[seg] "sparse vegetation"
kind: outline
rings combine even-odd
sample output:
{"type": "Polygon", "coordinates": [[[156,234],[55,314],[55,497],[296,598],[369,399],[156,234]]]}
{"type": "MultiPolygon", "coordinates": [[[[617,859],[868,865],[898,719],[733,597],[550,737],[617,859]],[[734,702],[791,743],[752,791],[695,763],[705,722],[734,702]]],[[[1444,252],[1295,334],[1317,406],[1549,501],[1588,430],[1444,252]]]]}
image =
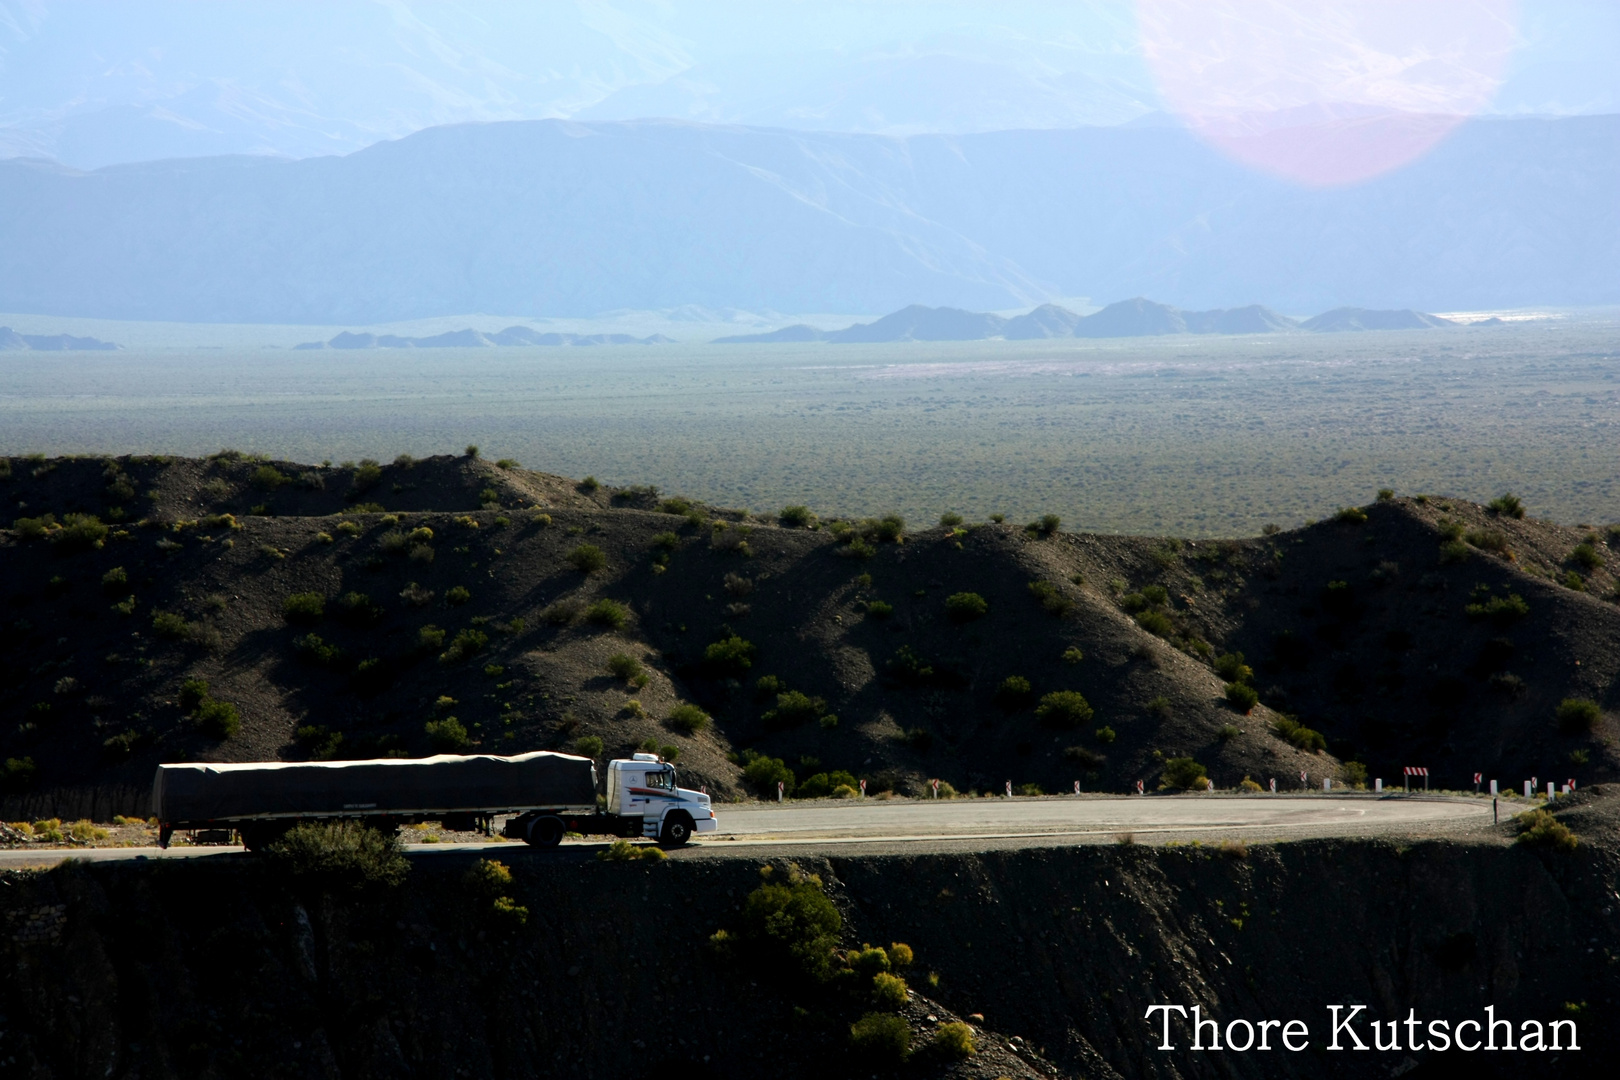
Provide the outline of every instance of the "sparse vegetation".
{"type": "Polygon", "coordinates": [[[672,710],[668,719],[669,725],[675,730],[688,736],[693,736],[707,728],[710,723],[710,717],[698,706],[691,704],[682,704],[672,710]]]}
{"type": "Polygon", "coordinates": [[[572,744],[573,752],[578,755],[586,757],[597,758],[602,756],[604,749],[603,740],[595,736],[586,735],[576,738],[572,744]]]}
{"type": "Polygon", "coordinates": [[[1069,613],[1074,608],[1074,602],[1057,586],[1045,581],[1030,581],[1027,586],[1030,593],[1037,598],[1046,612],[1054,617],[1061,618],[1069,613]]]}
{"type": "Polygon", "coordinates": [[[592,544],[581,544],[568,553],[567,562],[575,570],[583,574],[591,574],[602,570],[607,564],[606,556],[602,549],[592,544]]]}
{"type": "Polygon", "coordinates": [[[403,856],[397,836],[354,821],[298,825],[268,847],[270,866],[295,879],[303,879],[328,889],[341,888],[393,887],[402,883],[409,870],[409,863],[403,856]]]}
{"type": "Polygon", "coordinates": [[[1550,850],[1567,852],[1575,850],[1579,844],[1578,839],[1571,830],[1547,810],[1538,808],[1516,815],[1515,819],[1521,830],[1514,843],[1546,848],[1550,850]]]}
{"type": "Polygon", "coordinates": [[[1166,760],[1161,777],[1161,788],[1182,790],[1201,789],[1207,787],[1207,769],[1191,757],[1174,757],[1166,760]]]}
{"type": "Polygon", "coordinates": [[[464,725],[454,715],[427,721],[424,726],[424,732],[431,746],[436,752],[454,754],[461,753],[471,745],[472,740],[464,725]]]}
{"type": "Polygon", "coordinates": [[[981,595],[971,592],[961,592],[949,596],[945,602],[946,613],[953,622],[962,623],[976,620],[987,614],[989,607],[987,602],[981,595]]]}
{"type": "Polygon", "coordinates": [[[1057,691],[1043,695],[1036,710],[1037,716],[1048,726],[1065,729],[1079,726],[1093,719],[1094,710],[1084,696],[1077,691],[1057,691]]]}
{"type": "Polygon", "coordinates": [[[1525,515],[1525,509],[1520,498],[1510,493],[1506,493],[1490,501],[1487,505],[1488,510],[1493,513],[1502,516],[1515,519],[1522,519],[1525,515]]]}
{"type": "Polygon", "coordinates": [[[735,634],[714,642],[705,647],[704,660],[709,668],[717,673],[737,675],[746,672],[752,665],[753,659],[757,650],[753,643],[735,634]]]}
{"type": "Polygon", "coordinates": [[[1235,710],[1245,715],[1249,714],[1259,701],[1258,692],[1251,686],[1246,683],[1238,682],[1230,682],[1225,685],[1225,698],[1228,704],[1235,710]]]}
{"type": "Polygon", "coordinates": [[[324,616],[325,604],[325,597],[317,592],[299,592],[286,597],[282,605],[282,615],[285,620],[292,623],[308,625],[317,622],[324,616]]]}
{"type": "Polygon", "coordinates": [[[1578,735],[1590,733],[1597,725],[1603,713],[1598,703],[1589,699],[1573,698],[1566,698],[1557,706],[1556,715],[1559,729],[1563,734],[1578,735]]]}
{"type": "Polygon", "coordinates": [[[817,523],[817,516],[805,505],[790,505],[782,509],[778,517],[779,523],[784,526],[792,528],[814,528],[817,523]]]}
{"type": "Polygon", "coordinates": [[[1321,733],[1303,725],[1294,717],[1285,715],[1278,718],[1273,724],[1273,731],[1280,738],[1299,749],[1315,752],[1326,750],[1326,739],[1321,733]]]}
{"type": "Polygon", "coordinates": [[[614,630],[622,629],[629,621],[629,609],[614,600],[604,598],[596,601],[584,609],[584,618],[588,623],[614,630]]]}

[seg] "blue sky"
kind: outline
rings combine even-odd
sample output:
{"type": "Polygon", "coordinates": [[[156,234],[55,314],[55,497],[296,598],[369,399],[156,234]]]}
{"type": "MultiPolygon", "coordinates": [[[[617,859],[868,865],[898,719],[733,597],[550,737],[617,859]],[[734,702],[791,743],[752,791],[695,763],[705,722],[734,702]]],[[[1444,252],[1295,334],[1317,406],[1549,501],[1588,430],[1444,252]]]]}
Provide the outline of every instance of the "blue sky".
{"type": "MultiPolygon", "coordinates": [[[[463,0],[300,0],[253,4],[211,0],[0,0],[0,155],[47,155],[81,167],[169,156],[249,152],[302,156],[343,152],[446,122],[558,117],[611,120],[664,115],[697,121],[901,134],[1123,123],[1157,111],[1164,104],[1142,52],[1134,3],[909,2],[512,3],[463,0]]],[[[1504,80],[1485,112],[1575,114],[1620,112],[1620,3],[1523,0],[1504,80]]],[[[1205,0],[1239,6],[1264,0],[1205,0]]]]}

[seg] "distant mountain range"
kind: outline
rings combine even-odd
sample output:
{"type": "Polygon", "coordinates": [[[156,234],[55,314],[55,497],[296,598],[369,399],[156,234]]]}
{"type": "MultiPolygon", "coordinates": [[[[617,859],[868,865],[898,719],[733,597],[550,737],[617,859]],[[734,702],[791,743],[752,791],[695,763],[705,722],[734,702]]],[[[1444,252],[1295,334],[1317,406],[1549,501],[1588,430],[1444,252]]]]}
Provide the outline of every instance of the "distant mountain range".
{"type": "Polygon", "coordinates": [[[892,137],[654,121],[601,122],[529,121],[437,127],[340,157],[291,160],[245,156],[170,160],[81,171],[38,159],[0,159],[0,295],[11,312],[145,320],[359,326],[478,312],[565,317],[696,305],[762,312],[887,312],[912,302],[974,310],[1024,309],[1065,296],[1155,296],[1189,310],[1229,309],[1260,296],[1282,311],[1319,311],[1336,304],[1437,310],[1620,303],[1620,116],[1471,121],[1413,165],[1362,185],[1308,190],[1243,168],[1177,127],[1106,127],[892,137]]]}
{"type": "Polygon", "coordinates": [[[1011,318],[956,309],[912,305],[870,323],[852,325],[841,330],[826,331],[801,323],[768,333],[722,337],[713,343],[726,344],[821,341],[839,343],[918,341],[958,341],[1000,338],[1011,340],[1138,337],[1174,334],[1257,334],[1300,330],[1316,332],[1419,329],[1459,325],[1449,320],[1409,309],[1381,310],[1342,307],[1301,322],[1259,305],[1192,312],[1141,298],[1114,303],[1086,317],[1053,304],[1042,305],[1025,314],[1011,318]]]}
{"type": "Polygon", "coordinates": [[[0,326],[0,351],[21,350],[48,351],[106,351],[122,349],[120,345],[90,337],[78,337],[66,334],[52,335],[33,335],[19,334],[8,327],[0,326]]]}
{"type": "Polygon", "coordinates": [[[639,338],[625,334],[585,334],[541,332],[525,326],[516,325],[491,335],[467,328],[426,337],[408,337],[365,333],[343,332],[324,342],[308,342],[294,346],[295,350],[397,348],[468,348],[514,346],[578,346],[670,343],[674,340],[660,334],[639,338]]]}

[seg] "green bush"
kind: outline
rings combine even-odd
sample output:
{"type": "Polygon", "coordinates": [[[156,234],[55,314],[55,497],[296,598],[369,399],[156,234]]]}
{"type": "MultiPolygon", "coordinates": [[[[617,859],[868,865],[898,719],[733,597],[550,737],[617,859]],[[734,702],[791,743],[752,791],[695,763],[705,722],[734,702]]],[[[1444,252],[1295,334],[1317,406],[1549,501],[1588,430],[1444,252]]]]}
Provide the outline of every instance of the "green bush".
{"type": "Polygon", "coordinates": [[[668,720],[670,726],[675,730],[689,736],[695,735],[709,726],[710,718],[701,708],[692,704],[681,704],[671,711],[668,720]]]}
{"type": "Polygon", "coordinates": [[[1512,622],[1529,614],[1529,606],[1518,594],[1514,593],[1505,596],[1491,596],[1480,602],[1469,603],[1465,607],[1465,613],[1468,617],[1478,619],[1488,619],[1501,623],[1512,622]]]}
{"type": "Polygon", "coordinates": [[[1106,760],[1105,756],[1081,745],[1066,747],[1063,751],[1063,758],[1086,771],[1096,771],[1102,768],[1106,760]]]}
{"type": "Polygon", "coordinates": [[[953,622],[963,623],[982,618],[988,611],[988,603],[981,595],[971,592],[961,592],[949,596],[945,602],[945,609],[948,616],[953,622]]]}
{"type": "Polygon", "coordinates": [[[1117,736],[1116,732],[1109,726],[1106,725],[1095,730],[1094,736],[1098,742],[1104,745],[1112,744],[1116,740],[1117,736]]]}
{"type": "Polygon", "coordinates": [[[255,488],[266,491],[274,491],[288,483],[290,479],[273,466],[266,464],[259,467],[249,476],[249,483],[255,488]]]}
{"type": "Polygon", "coordinates": [[[1588,572],[1598,570],[1605,565],[1604,559],[1593,544],[1588,542],[1576,546],[1571,553],[1570,560],[1588,572]]]}
{"type": "Polygon", "coordinates": [[[1162,613],[1154,610],[1147,610],[1137,614],[1135,619],[1139,626],[1150,633],[1162,638],[1170,638],[1175,632],[1174,625],[1170,619],[1162,613]]]}
{"type": "Polygon", "coordinates": [[[172,613],[164,612],[155,612],[152,621],[153,631],[158,637],[173,640],[183,640],[189,638],[191,631],[190,624],[180,616],[172,613]]]}
{"type": "Polygon", "coordinates": [[[1246,683],[1236,682],[1230,682],[1225,685],[1225,698],[1228,704],[1235,710],[1247,716],[1258,703],[1259,699],[1258,692],[1251,686],[1246,683]]]}
{"type": "Polygon", "coordinates": [[[1162,787],[1183,790],[1207,787],[1207,769],[1190,757],[1175,757],[1167,760],[1160,779],[1162,787]]]}
{"type": "Polygon", "coordinates": [[[999,685],[995,694],[997,701],[1005,707],[1014,708],[1024,705],[1033,695],[1032,685],[1028,679],[1022,676],[1014,675],[1006,677],[999,685]]]}
{"type": "Polygon", "coordinates": [[[458,585],[446,590],[444,596],[446,603],[452,606],[463,606],[471,600],[471,593],[467,588],[458,585]]]}
{"type": "Polygon", "coordinates": [[[1222,654],[1215,661],[1214,670],[1225,682],[1242,683],[1252,683],[1254,674],[1253,668],[1246,664],[1244,654],[1240,652],[1222,654]]]}
{"type": "Polygon", "coordinates": [[[188,714],[196,710],[200,704],[210,697],[208,681],[198,678],[192,678],[182,682],[178,695],[178,702],[182,710],[188,714]]]}
{"type": "Polygon", "coordinates": [[[240,731],[240,715],[236,706],[231,703],[209,698],[200,703],[193,715],[204,732],[214,739],[223,740],[233,737],[240,731]]]}
{"type": "Polygon", "coordinates": [[[1216,733],[1217,740],[1224,743],[1228,742],[1239,735],[1240,731],[1236,726],[1228,724],[1223,724],[1217,728],[1216,733]]]}
{"type": "Polygon", "coordinates": [[[580,756],[595,758],[599,757],[603,754],[604,748],[603,740],[598,737],[586,735],[575,739],[573,745],[573,752],[580,756]]]}
{"type": "Polygon", "coordinates": [[[1057,532],[1061,524],[1061,518],[1054,514],[1046,514],[1026,527],[1027,532],[1043,537],[1050,537],[1057,532]]]}
{"type": "Polygon", "coordinates": [[[1085,654],[1078,646],[1069,646],[1063,653],[1061,658],[1065,663],[1074,664],[1083,662],[1085,654]]]}
{"type": "Polygon", "coordinates": [[[1273,732],[1280,738],[1299,749],[1315,752],[1325,750],[1325,737],[1319,732],[1305,726],[1293,717],[1284,715],[1273,723],[1273,732]]]}
{"type": "Polygon", "coordinates": [[[902,977],[886,972],[881,972],[872,977],[872,999],[878,1009],[896,1011],[904,1007],[907,1001],[907,985],[902,977]]]}
{"type": "Polygon", "coordinates": [[[296,879],[304,879],[328,888],[394,887],[405,879],[410,868],[396,835],[353,821],[300,824],[268,846],[268,861],[272,867],[296,879]]]}
{"type": "Polygon", "coordinates": [[[1521,520],[1525,515],[1525,509],[1520,499],[1510,493],[1506,493],[1490,501],[1487,506],[1490,511],[1496,514],[1521,520]]]}
{"type": "Polygon", "coordinates": [[[868,617],[881,620],[891,617],[894,609],[892,605],[883,601],[873,600],[866,603],[865,610],[868,617]]]}
{"type": "Polygon", "coordinates": [[[794,528],[813,528],[817,521],[816,515],[807,506],[799,505],[792,505],[783,508],[778,517],[779,523],[784,526],[794,528]]]}
{"type": "Polygon", "coordinates": [[[1347,786],[1357,790],[1366,789],[1368,776],[1368,768],[1363,762],[1351,760],[1343,763],[1340,778],[1347,786]]]}
{"type": "Polygon", "coordinates": [[[904,529],[904,519],[898,515],[890,514],[877,519],[867,519],[862,523],[861,532],[866,539],[881,542],[898,542],[902,537],[904,529]]]}
{"type": "Polygon", "coordinates": [[[62,550],[88,550],[102,547],[110,529],[95,515],[75,513],[64,514],[62,527],[52,533],[51,540],[62,550]]]}
{"type": "Polygon", "coordinates": [[[667,856],[663,850],[655,846],[638,846],[625,839],[621,838],[613,841],[607,849],[598,852],[596,857],[599,861],[612,862],[626,862],[645,861],[652,862],[663,861],[667,856]]]}
{"type": "Polygon", "coordinates": [[[1470,546],[1495,553],[1500,554],[1508,550],[1508,538],[1502,532],[1492,529],[1474,529],[1466,532],[1464,538],[1470,546]]]}
{"type": "Polygon", "coordinates": [[[651,541],[653,547],[665,551],[672,551],[680,546],[680,538],[677,533],[665,531],[654,535],[651,541]]]}
{"type": "Polygon", "coordinates": [[[609,673],[622,680],[628,682],[645,673],[642,665],[636,658],[624,653],[615,653],[609,657],[606,663],[606,668],[609,673]]]}
{"type": "Polygon", "coordinates": [[[431,623],[420,628],[417,635],[417,648],[423,652],[436,652],[443,647],[447,632],[431,623]]]}
{"type": "Polygon", "coordinates": [[[20,539],[26,541],[32,541],[44,539],[56,531],[60,529],[53,514],[47,514],[34,518],[19,518],[14,520],[13,526],[20,539]]]}
{"type": "Polygon", "coordinates": [[[784,796],[791,796],[795,791],[796,779],[792,770],[781,759],[756,754],[748,755],[743,770],[743,777],[763,798],[774,799],[777,794],[777,783],[782,783],[784,796]]]}
{"type": "Polygon", "coordinates": [[[754,644],[739,636],[733,635],[707,645],[704,655],[705,664],[715,673],[736,675],[747,671],[752,665],[753,659],[757,650],[754,644]]]}
{"type": "Polygon", "coordinates": [[[1470,556],[1470,547],[1462,541],[1457,539],[1450,539],[1441,544],[1439,550],[1439,557],[1441,565],[1448,565],[1467,561],[1470,556]]]}
{"type": "Polygon", "coordinates": [[[901,1017],[892,1013],[868,1013],[850,1027],[851,1044],[855,1051],[878,1065],[898,1064],[910,1056],[912,1033],[909,1024],[901,1017]]]}
{"type": "Polygon", "coordinates": [[[843,925],[838,909],[826,895],[819,878],[794,872],[785,883],[767,882],[745,897],[742,913],[743,936],[750,945],[751,958],[767,972],[789,973],[800,978],[824,981],[833,973],[836,949],[843,925]]]}
{"type": "Polygon", "coordinates": [[[464,725],[455,716],[448,716],[441,719],[429,720],[424,726],[424,733],[433,749],[440,753],[460,753],[471,746],[471,739],[464,725]]]}
{"type": "Polygon", "coordinates": [[[1335,515],[1335,520],[1342,523],[1358,525],[1367,523],[1368,517],[1366,511],[1358,507],[1345,507],[1338,510],[1335,515]]]}
{"type": "Polygon", "coordinates": [[[961,514],[953,512],[947,512],[941,515],[939,522],[940,526],[949,529],[955,529],[963,524],[965,519],[961,514]]]}
{"type": "Polygon", "coordinates": [[[1598,703],[1588,699],[1566,698],[1557,706],[1556,715],[1560,731],[1566,734],[1577,735],[1589,733],[1594,729],[1601,717],[1601,709],[1598,703]]]}
{"type": "Polygon", "coordinates": [[[594,602],[584,610],[584,618],[589,623],[615,630],[622,629],[627,623],[629,616],[629,609],[614,600],[603,598],[594,602]]]}
{"type": "Polygon", "coordinates": [[[1056,691],[1044,695],[1036,709],[1037,716],[1048,726],[1059,728],[1072,728],[1090,721],[1095,712],[1083,695],[1076,691],[1056,691]]]}
{"type": "Polygon", "coordinates": [[[1529,846],[1539,846],[1558,851],[1574,851],[1578,846],[1578,840],[1571,830],[1546,810],[1537,808],[1515,816],[1515,820],[1519,823],[1521,831],[1515,842],[1529,846]]]}
{"type": "Polygon", "coordinates": [[[1058,587],[1046,581],[1033,581],[1028,584],[1029,592],[1038,598],[1044,611],[1056,618],[1062,618],[1074,609],[1074,601],[1058,587]]]}
{"type": "Polygon", "coordinates": [[[933,1052],[943,1058],[950,1060],[964,1060],[976,1053],[976,1048],[970,1026],[963,1022],[957,1021],[943,1024],[937,1029],[931,1047],[933,1052]]]}
{"type": "Polygon", "coordinates": [[[325,597],[320,592],[302,592],[290,595],[283,601],[282,614],[285,620],[293,623],[310,624],[318,621],[324,616],[325,597]]]}
{"type": "Polygon", "coordinates": [[[777,695],[775,707],[763,714],[762,719],[766,724],[775,727],[789,727],[813,721],[825,714],[827,703],[823,698],[810,696],[798,691],[789,690],[777,695]]]}
{"type": "Polygon", "coordinates": [[[605,553],[599,547],[589,544],[581,544],[570,551],[566,558],[567,563],[580,573],[590,574],[604,569],[607,562],[605,553]]]}
{"type": "Polygon", "coordinates": [[[858,782],[852,774],[842,770],[832,770],[811,775],[796,786],[793,797],[805,799],[828,797],[840,787],[858,789],[858,782]]]}

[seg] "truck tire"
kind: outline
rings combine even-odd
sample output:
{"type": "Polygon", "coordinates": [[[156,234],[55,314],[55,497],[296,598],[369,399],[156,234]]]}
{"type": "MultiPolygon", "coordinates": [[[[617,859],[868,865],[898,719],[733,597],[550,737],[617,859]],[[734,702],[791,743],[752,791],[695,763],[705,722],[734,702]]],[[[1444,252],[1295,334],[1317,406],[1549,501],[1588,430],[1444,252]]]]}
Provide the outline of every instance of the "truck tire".
{"type": "Polygon", "coordinates": [[[564,822],[558,817],[551,815],[545,815],[535,819],[530,823],[525,840],[532,846],[543,848],[550,848],[558,846],[566,830],[564,822]]]}
{"type": "Polygon", "coordinates": [[[659,839],[660,846],[666,848],[677,848],[687,843],[693,832],[693,821],[688,813],[676,810],[671,812],[665,817],[659,839]]]}

